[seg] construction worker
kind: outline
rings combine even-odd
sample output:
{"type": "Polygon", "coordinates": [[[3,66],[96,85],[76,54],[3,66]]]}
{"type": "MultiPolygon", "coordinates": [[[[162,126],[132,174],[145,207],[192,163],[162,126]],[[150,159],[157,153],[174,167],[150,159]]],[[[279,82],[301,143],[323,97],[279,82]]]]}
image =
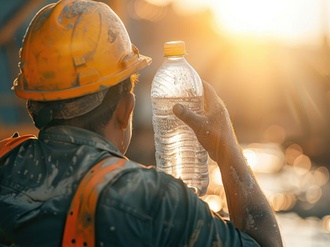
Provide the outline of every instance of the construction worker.
{"type": "Polygon", "coordinates": [[[140,54],[137,48],[133,45],[121,20],[106,4],[88,0],[64,0],[46,6],[36,14],[26,33],[20,53],[20,72],[12,87],[17,96],[27,100],[27,109],[39,132],[38,137],[31,135],[20,136],[16,133],[0,143],[0,246],[168,246],[172,247],[181,246],[260,246],[273,247],[282,246],[278,225],[271,209],[246,163],[236,139],[227,110],[210,85],[204,82],[206,107],[204,115],[197,115],[180,105],[173,106],[174,113],[193,129],[199,140],[214,161],[218,164],[226,191],[231,221],[225,220],[210,210],[207,204],[200,199],[180,180],[151,168],[147,168],[128,159],[124,155],[130,142],[135,97],[133,91],[138,71],[150,64],[151,59],[140,54]]]}

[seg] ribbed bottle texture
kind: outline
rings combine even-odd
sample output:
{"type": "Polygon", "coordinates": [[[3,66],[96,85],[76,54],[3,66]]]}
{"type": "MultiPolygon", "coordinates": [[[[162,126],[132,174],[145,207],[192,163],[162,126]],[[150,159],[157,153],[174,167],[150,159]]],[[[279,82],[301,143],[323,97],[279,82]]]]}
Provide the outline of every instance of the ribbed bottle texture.
{"type": "Polygon", "coordinates": [[[198,196],[205,195],[209,181],[208,170],[208,154],[200,144],[191,128],[185,124],[174,115],[172,109],[175,104],[179,103],[200,114],[204,114],[203,105],[203,86],[199,75],[185,59],[185,51],[184,42],[178,42],[164,43],[164,50],[165,60],[158,70],[152,82],[151,95],[153,119],[152,119],[154,131],[156,167],[159,171],[163,171],[183,180],[198,196]]]}

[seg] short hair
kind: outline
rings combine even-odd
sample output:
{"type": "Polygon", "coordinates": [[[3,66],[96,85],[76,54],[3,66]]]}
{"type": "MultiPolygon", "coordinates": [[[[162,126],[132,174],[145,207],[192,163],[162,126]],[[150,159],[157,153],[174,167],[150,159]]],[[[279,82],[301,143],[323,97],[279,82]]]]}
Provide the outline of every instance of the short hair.
{"type": "MultiPolygon", "coordinates": [[[[135,84],[138,80],[138,74],[134,74],[130,77],[121,82],[109,88],[101,104],[97,107],[91,111],[83,115],[79,116],[69,119],[53,119],[42,128],[47,127],[59,125],[67,125],[79,127],[87,130],[92,131],[104,136],[104,130],[106,125],[111,119],[120,99],[124,94],[133,92],[135,84]]],[[[36,127],[40,129],[37,122],[37,115],[30,111],[29,113],[35,123],[36,127]]],[[[57,104],[65,104],[65,100],[60,100],[57,104]]],[[[44,103],[46,108],[48,103],[44,103]]],[[[51,104],[55,104],[52,101],[51,104]]]]}

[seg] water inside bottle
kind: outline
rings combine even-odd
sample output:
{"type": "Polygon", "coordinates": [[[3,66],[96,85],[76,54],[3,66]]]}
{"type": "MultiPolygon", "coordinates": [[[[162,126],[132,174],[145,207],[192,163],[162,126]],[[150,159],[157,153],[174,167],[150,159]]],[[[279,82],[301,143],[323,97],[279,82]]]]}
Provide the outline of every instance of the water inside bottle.
{"type": "Polygon", "coordinates": [[[168,98],[153,98],[153,123],[155,135],[156,161],[158,170],[163,171],[175,177],[183,180],[196,194],[200,195],[204,194],[208,184],[208,169],[207,164],[208,156],[206,151],[200,144],[191,128],[184,123],[174,115],[172,109],[175,104],[179,103],[188,107],[195,112],[199,114],[203,114],[203,97],[168,98]]]}

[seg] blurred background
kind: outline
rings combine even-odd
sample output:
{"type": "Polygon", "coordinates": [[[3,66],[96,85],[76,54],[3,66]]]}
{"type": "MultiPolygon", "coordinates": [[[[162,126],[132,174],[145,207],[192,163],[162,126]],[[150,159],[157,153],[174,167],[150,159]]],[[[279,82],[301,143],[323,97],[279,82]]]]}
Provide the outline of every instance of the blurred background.
{"type": "MultiPolygon", "coordinates": [[[[153,58],[153,64],[141,72],[140,81],[136,88],[137,101],[132,142],[127,154],[129,158],[147,165],[155,164],[154,154],[153,133],[151,121],[150,87],[154,74],[163,61],[162,51],[164,42],[171,40],[181,40],[185,41],[188,54],[186,58],[204,80],[210,82],[227,105],[239,141],[246,157],[278,218],[286,246],[320,247],[330,245],[330,184],[329,180],[330,158],[330,49],[330,2],[326,0],[188,0],[109,0],[104,2],[111,6],[124,22],[130,34],[132,42],[139,48],[140,52],[153,58]]],[[[10,88],[18,73],[18,53],[26,29],[31,19],[40,8],[55,1],[47,0],[0,0],[0,139],[5,138],[18,130],[20,134],[37,133],[25,109],[25,101],[16,98],[10,88]]],[[[211,183],[207,194],[202,199],[208,202],[211,208],[226,217],[228,213],[220,175],[214,163],[210,159],[210,173],[211,183]]]]}

